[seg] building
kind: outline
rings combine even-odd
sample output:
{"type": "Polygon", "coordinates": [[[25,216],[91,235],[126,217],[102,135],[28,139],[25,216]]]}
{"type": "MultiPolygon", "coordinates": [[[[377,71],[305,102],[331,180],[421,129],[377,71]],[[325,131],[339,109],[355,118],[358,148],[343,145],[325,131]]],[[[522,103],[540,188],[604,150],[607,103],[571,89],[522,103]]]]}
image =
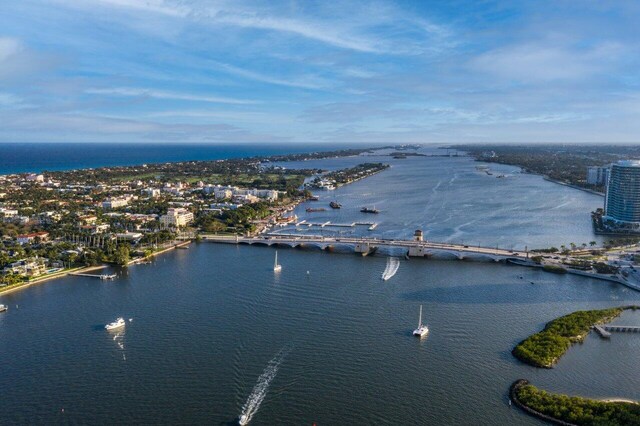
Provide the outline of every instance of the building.
{"type": "MultiPolygon", "coordinates": [[[[237,197],[244,197],[248,196],[253,197],[251,202],[257,202],[259,198],[271,201],[276,201],[279,194],[277,190],[263,189],[247,189],[239,188],[234,186],[208,185],[203,188],[203,191],[208,194],[214,193],[216,200],[231,199],[237,197]]],[[[247,201],[245,197],[244,201],[247,201]]]]}
{"type": "Polygon", "coordinates": [[[588,168],[587,173],[587,184],[596,185],[601,185],[605,184],[608,180],[609,174],[609,167],[594,166],[588,168]]]}
{"type": "Polygon", "coordinates": [[[143,233],[133,232],[127,232],[123,233],[116,233],[115,236],[117,240],[122,241],[126,241],[136,243],[143,237],[143,233]]]}
{"type": "Polygon", "coordinates": [[[33,277],[38,276],[46,273],[47,269],[47,258],[33,258],[23,259],[12,263],[7,266],[3,269],[3,273],[5,274],[24,275],[22,276],[33,277]]]}
{"type": "Polygon", "coordinates": [[[163,227],[174,227],[176,228],[183,227],[190,223],[194,220],[194,214],[183,208],[169,208],[167,214],[160,217],[160,222],[163,227]]]}
{"type": "Polygon", "coordinates": [[[33,182],[43,182],[44,180],[44,176],[41,174],[28,174],[26,177],[26,181],[33,182]]]}
{"type": "Polygon", "coordinates": [[[605,202],[604,221],[616,223],[626,228],[640,228],[640,161],[628,160],[624,160],[612,165],[608,181],[605,202]]]}
{"type": "Polygon", "coordinates": [[[128,205],[129,200],[126,198],[110,198],[102,202],[102,205],[103,209],[108,210],[126,206],[127,205],[128,205]]]}
{"type": "Polygon", "coordinates": [[[42,231],[43,232],[38,232],[27,234],[19,235],[17,238],[17,242],[20,244],[25,244],[35,242],[38,237],[40,241],[40,242],[44,242],[48,240],[49,234],[50,233],[46,232],[42,231]]]}
{"type": "Polygon", "coordinates": [[[78,228],[82,231],[87,232],[92,235],[102,234],[108,231],[111,225],[107,224],[92,224],[90,225],[83,225],[78,228]]]}
{"type": "Polygon", "coordinates": [[[149,197],[152,198],[156,198],[160,197],[161,193],[161,190],[156,188],[147,188],[149,189],[144,189],[143,192],[144,193],[149,197]]]}

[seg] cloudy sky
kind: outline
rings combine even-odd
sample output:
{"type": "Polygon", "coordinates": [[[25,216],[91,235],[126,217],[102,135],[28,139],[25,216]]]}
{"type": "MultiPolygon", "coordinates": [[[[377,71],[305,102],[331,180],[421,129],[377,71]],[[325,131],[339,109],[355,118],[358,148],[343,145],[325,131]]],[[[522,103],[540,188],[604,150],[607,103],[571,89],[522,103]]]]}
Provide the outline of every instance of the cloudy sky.
{"type": "Polygon", "coordinates": [[[101,141],[274,142],[639,142],[640,136],[640,1],[479,1],[281,1],[252,2],[204,0],[15,0],[0,2],[0,142],[101,141]]]}

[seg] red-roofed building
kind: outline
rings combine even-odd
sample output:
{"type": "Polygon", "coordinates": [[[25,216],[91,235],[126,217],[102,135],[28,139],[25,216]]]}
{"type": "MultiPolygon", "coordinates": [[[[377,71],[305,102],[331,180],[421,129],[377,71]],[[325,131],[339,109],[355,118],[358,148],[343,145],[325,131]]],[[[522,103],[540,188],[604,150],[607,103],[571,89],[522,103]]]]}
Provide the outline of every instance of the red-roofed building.
{"type": "Polygon", "coordinates": [[[49,237],[49,233],[48,232],[40,231],[42,232],[38,232],[27,234],[19,235],[17,238],[17,242],[20,244],[25,244],[34,242],[38,237],[41,242],[47,241],[49,237]]]}

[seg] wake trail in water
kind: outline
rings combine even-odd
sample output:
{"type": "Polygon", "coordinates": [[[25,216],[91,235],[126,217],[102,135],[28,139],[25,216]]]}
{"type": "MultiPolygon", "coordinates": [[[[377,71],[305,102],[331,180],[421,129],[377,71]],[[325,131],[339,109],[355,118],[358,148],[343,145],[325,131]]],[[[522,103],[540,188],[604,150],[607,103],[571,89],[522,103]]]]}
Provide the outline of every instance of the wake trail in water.
{"type": "Polygon", "coordinates": [[[388,257],[386,267],[382,274],[382,280],[386,281],[393,277],[397,272],[399,268],[400,264],[400,262],[398,258],[394,257],[388,257]]]}
{"type": "Polygon", "coordinates": [[[248,424],[259,409],[267,393],[270,384],[275,377],[281,364],[292,347],[287,346],[282,349],[271,359],[262,373],[258,378],[257,382],[242,409],[241,415],[239,417],[240,425],[244,425],[248,424]]]}

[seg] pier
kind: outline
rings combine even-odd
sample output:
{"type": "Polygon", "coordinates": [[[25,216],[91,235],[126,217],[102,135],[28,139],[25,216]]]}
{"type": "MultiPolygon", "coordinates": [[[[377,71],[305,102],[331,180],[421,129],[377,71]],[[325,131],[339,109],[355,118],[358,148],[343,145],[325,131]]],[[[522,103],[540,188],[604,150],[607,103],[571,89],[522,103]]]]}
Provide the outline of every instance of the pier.
{"type": "Polygon", "coordinates": [[[97,274],[77,273],[72,273],[68,275],[84,277],[97,278],[101,280],[112,280],[116,278],[118,276],[115,274],[97,274]]]}
{"type": "Polygon", "coordinates": [[[608,332],[625,332],[640,333],[640,326],[635,326],[613,325],[608,325],[606,326],[602,326],[602,328],[608,332]]]}
{"type": "Polygon", "coordinates": [[[607,331],[600,325],[596,325],[592,328],[603,338],[610,338],[611,334],[611,333],[607,331]]]}
{"type": "Polygon", "coordinates": [[[319,227],[323,228],[327,227],[350,228],[361,226],[367,226],[371,230],[375,229],[378,224],[374,222],[363,222],[341,223],[333,223],[330,221],[320,223],[316,222],[309,222],[306,220],[304,220],[295,224],[296,227],[300,227],[304,226],[309,227],[319,227]]]}

